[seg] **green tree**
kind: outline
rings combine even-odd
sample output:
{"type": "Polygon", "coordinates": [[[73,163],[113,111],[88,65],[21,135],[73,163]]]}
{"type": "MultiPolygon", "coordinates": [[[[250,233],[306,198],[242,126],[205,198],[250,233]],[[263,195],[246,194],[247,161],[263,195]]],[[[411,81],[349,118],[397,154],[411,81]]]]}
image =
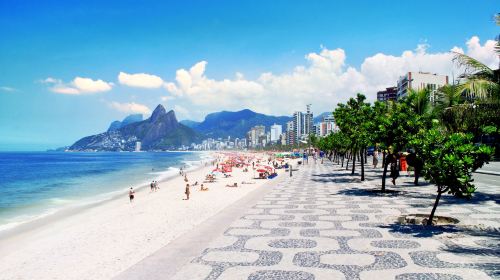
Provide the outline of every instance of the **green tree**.
{"type": "Polygon", "coordinates": [[[473,138],[472,134],[457,133],[447,134],[441,128],[437,127],[429,130],[421,130],[418,137],[414,137],[411,144],[418,149],[420,155],[424,160],[424,166],[422,172],[426,179],[437,186],[437,196],[431,212],[428,219],[427,224],[432,225],[435,212],[443,193],[448,193],[458,197],[470,198],[475,190],[472,177],[472,172],[483,166],[483,164],[488,162],[492,154],[492,149],[486,145],[475,146],[472,140],[473,138]]]}
{"type": "Polygon", "coordinates": [[[370,141],[370,133],[369,129],[370,127],[368,122],[372,115],[370,104],[365,102],[366,97],[358,92],[356,98],[352,98],[345,104],[340,103],[337,108],[333,113],[334,117],[339,128],[349,140],[351,145],[352,165],[352,170],[351,174],[354,174],[355,168],[356,155],[360,152],[361,170],[361,180],[364,180],[364,150],[370,141]]]}

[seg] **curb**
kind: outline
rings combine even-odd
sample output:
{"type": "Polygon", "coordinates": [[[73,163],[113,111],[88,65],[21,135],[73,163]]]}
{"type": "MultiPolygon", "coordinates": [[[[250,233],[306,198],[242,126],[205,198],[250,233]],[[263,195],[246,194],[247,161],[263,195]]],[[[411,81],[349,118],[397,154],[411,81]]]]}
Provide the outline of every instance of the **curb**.
{"type": "Polygon", "coordinates": [[[500,172],[488,171],[481,170],[477,170],[473,173],[485,174],[487,175],[500,176],[500,172]]]}

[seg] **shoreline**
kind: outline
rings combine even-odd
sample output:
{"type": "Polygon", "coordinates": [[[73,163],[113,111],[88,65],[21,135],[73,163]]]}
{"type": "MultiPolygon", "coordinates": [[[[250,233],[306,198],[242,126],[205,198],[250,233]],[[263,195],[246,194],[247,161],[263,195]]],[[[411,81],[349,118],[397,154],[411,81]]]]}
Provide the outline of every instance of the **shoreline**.
{"type": "MultiPolygon", "coordinates": [[[[128,196],[118,194],[115,198],[99,202],[91,207],[73,208],[69,214],[55,215],[20,233],[7,237],[0,238],[0,249],[4,254],[0,258],[0,273],[8,278],[49,278],[54,279],[109,278],[118,274],[166,245],[170,242],[198,225],[256,189],[264,185],[270,180],[253,180],[254,184],[246,184],[237,188],[226,188],[226,184],[251,180],[253,171],[245,173],[235,167],[232,178],[218,178],[218,182],[205,185],[211,189],[207,192],[199,192],[199,185],[192,188],[192,199],[185,202],[183,191],[184,184],[183,177],[176,175],[158,181],[160,191],[151,193],[147,185],[136,189],[136,197],[133,203],[128,203],[128,196]]],[[[204,162],[211,163],[206,159],[201,164],[187,170],[191,185],[195,181],[202,182],[204,177],[214,168],[211,164],[204,165],[204,162]]],[[[248,155],[263,156],[263,154],[245,153],[248,155]]],[[[211,153],[214,159],[221,154],[211,153]]],[[[280,177],[285,173],[280,170],[280,177]]]]}
{"type": "MultiPolygon", "coordinates": [[[[13,235],[17,235],[22,234],[26,231],[32,230],[48,222],[50,222],[76,214],[80,211],[101,205],[104,203],[117,199],[119,199],[128,194],[128,186],[127,188],[111,191],[86,197],[79,201],[74,201],[74,204],[63,205],[59,208],[55,209],[50,208],[46,209],[46,212],[36,216],[30,216],[26,221],[12,222],[16,225],[3,229],[0,229],[0,240],[9,238],[13,235]]],[[[159,174],[151,180],[155,180],[159,183],[167,181],[178,176],[178,171],[188,165],[183,160],[183,165],[179,167],[171,166],[162,171],[156,172],[159,174]],[[168,175],[164,174],[170,171],[176,171],[168,175]]],[[[195,171],[203,167],[204,162],[209,162],[214,159],[214,152],[204,152],[208,156],[204,157],[200,156],[200,159],[195,161],[187,161],[190,162],[201,162],[197,165],[191,165],[187,170],[190,172],[195,171]]],[[[149,187],[149,182],[141,182],[133,186],[134,190],[139,191],[149,187]]],[[[7,226],[11,223],[0,225],[3,227],[7,226]]]]}

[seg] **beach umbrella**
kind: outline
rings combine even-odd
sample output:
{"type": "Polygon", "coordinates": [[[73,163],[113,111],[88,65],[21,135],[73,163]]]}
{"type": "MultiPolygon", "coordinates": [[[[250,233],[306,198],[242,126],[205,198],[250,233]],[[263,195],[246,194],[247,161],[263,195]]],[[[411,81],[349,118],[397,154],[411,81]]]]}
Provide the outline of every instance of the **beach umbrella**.
{"type": "Polygon", "coordinates": [[[257,172],[262,173],[264,173],[268,171],[264,169],[263,169],[258,169],[257,172]]]}

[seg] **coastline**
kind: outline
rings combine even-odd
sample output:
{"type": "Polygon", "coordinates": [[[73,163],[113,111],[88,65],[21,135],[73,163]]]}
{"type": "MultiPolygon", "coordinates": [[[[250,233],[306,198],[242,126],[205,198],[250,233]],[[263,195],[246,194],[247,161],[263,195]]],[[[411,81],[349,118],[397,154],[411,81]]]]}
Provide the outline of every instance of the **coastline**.
{"type": "MultiPolygon", "coordinates": [[[[129,203],[125,193],[88,207],[75,208],[59,215],[53,215],[9,236],[0,238],[0,249],[3,253],[0,259],[0,273],[8,279],[15,278],[59,279],[108,278],[115,276],[187,232],[252,191],[264,185],[269,180],[254,180],[256,184],[251,184],[236,188],[226,188],[224,184],[230,184],[234,182],[248,181],[252,171],[245,173],[235,168],[232,178],[219,178],[217,183],[205,184],[211,189],[207,192],[201,192],[193,188],[191,201],[182,201],[184,185],[183,178],[179,175],[159,180],[160,191],[151,194],[146,185],[136,189],[136,198],[134,203],[129,203]]],[[[210,163],[205,167],[203,163],[187,171],[190,182],[201,181],[213,168],[210,163]]]]}
{"type": "MultiPolygon", "coordinates": [[[[120,189],[108,191],[83,198],[79,200],[70,199],[71,203],[67,203],[55,208],[48,208],[36,215],[28,215],[25,219],[0,225],[0,240],[18,234],[62,217],[69,216],[80,211],[97,206],[112,200],[121,198],[128,193],[128,186],[120,189]]],[[[202,167],[205,162],[210,162],[214,157],[214,152],[196,152],[196,154],[201,154],[198,160],[183,161],[183,165],[179,166],[171,166],[161,171],[156,171],[148,174],[155,174],[150,178],[159,182],[164,182],[177,176],[181,166],[183,168],[189,166],[186,170],[194,171],[202,167]],[[190,164],[196,162],[200,164],[190,164]]],[[[132,187],[136,190],[140,190],[148,187],[150,182],[143,181],[133,183],[132,187]]],[[[178,153],[177,151],[166,151],[165,153],[173,152],[178,153]]],[[[67,198],[59,198],[64,200],[67,198]]]]}

